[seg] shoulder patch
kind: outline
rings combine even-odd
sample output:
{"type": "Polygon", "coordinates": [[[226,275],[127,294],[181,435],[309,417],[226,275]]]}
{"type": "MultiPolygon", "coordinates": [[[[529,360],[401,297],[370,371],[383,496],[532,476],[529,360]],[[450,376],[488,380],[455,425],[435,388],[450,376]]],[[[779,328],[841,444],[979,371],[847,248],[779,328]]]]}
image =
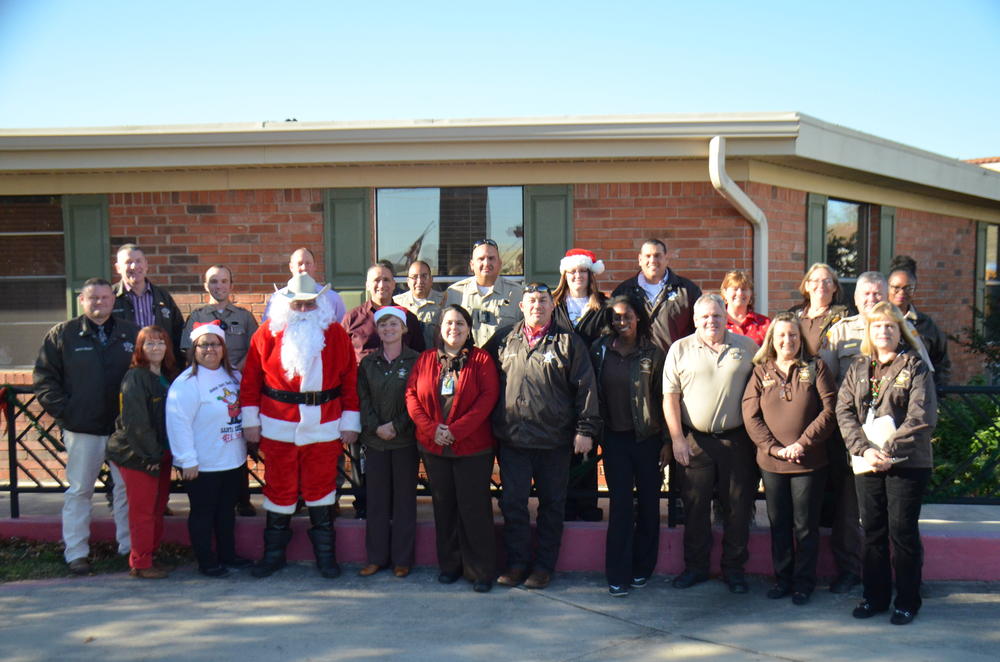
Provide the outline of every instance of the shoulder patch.
{"type": "Polygon", "coordinates": [[[906,387],[910,384],[911,376],[911,372],[907,369],[903,369],[897,375],[894,382],[894,386],[899,387],[906,387]]]}

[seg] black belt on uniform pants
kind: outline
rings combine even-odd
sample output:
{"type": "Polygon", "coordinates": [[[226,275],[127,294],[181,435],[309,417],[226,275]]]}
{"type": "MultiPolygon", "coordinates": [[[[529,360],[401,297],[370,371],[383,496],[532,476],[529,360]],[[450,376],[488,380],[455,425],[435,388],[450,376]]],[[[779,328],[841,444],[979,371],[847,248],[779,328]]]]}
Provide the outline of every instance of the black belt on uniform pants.
{"type": "Polygon", "coordinates": [[[277,390],[265,384],[262,387],[261,392],[268,397],[279,402],[302,405],[319,405],[324,404],[339,397],[341,393],[340,386],[333,388],[321,391],[298,392],[277,390]]]}

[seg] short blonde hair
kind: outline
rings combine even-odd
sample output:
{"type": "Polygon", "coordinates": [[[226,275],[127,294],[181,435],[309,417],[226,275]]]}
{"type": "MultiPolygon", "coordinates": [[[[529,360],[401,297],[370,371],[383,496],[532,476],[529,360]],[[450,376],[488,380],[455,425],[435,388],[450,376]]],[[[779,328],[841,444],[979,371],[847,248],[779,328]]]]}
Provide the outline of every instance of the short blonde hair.
{"type": "Polygon", "coordinates": [[[810,303],[810,298],[806,285],[813,275],[818,269],[824,269],[828,271],[834,284],[835,290],[830,304],[840,303],[842,295],[842,289],[837,272],[827,263],[818,262],[811,265],[801,280],[798,290],[804,297],[803,304],[808,307],[810,303]]]}
{"type": "Polygon", "coordinates": [[[900,310],[893,303],[886,301],[882,301],[874,306],[871,310],[864,314],[865,324],[864,336],[861,343],[860,352],[865,355],[871,357],[875,357],[875,350],[870,339],[870,328],[873,321],[887,320],[894,322],[900,331],[901,339],[905,340],[912,350],[918,351],[919,347],[918,341],[911,331],[907,322],[900,310]]]}

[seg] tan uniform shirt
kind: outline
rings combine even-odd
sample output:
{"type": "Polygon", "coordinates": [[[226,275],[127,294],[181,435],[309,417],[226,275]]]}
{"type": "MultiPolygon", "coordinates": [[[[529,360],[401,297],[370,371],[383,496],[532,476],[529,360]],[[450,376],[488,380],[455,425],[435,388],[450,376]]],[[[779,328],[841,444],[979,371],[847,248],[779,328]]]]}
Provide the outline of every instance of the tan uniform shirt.
{"type": "Polygon", "coordinates": [[[425,348],[435,347],[435,343],[440,327],[440,315],[445,296],[443,292],[432,289],[429,293],[428,298],[418,302],[411,291],[393,296],[393,303],[406,308],[416,316],[421,323],[424,332],[425,348]]]}
{"type": "Polygon", "coordinates": [[[252,313],[246,309],[229,302],[220,313],[212,303],[192,311],[187,321],[181,340],[181,348],[186,350],[191,346],[190,333],[195,323],[210,323],[218,319],[222,325],[226,336],[227,353],[232,366],[241,368],[249,347],[250,339],[257,329],[258,324],[252,313]]]}
{"type": "Polygon", "coordinates": [[[693,334],[674,342],[668,351],[663,372],[663,394],[680,393],[682,422],[687,426],[704,433],[718,433],[743,425],[742,401],[745,388],[753,369],[752,359],[758,348],[751,338],[726,331],[720,351],[715,352],[693,334]]]}
{"type": "MultiPolygon", "coordinates": [[[[839,388],[855,356],[859,354],[865,330],[865,320],[863,315],[859,314],[841,320],[832,326],[827,333],[827,342],[823,343],[819,355],[831,370],[839,388]]],[[[918,338],[918,354],[929,367],[933,366],[922,341],[918,338]]],[[[918,335],[909,320],[910,329],[914,336],[918,335]]]]}
{"type": "Polygon", "coordinates": [[[523,289],[520,285],[503,277],[498,277],[492,289],[484,296],[480,295],[478,286],[474,277],[469,277],[453,284],[446,292],[444,305],[459,304],[468,310],[473,320],[473,337],[476,345],[482,347],[500,327],[515,325],[522,317],[519,306],[522,297],[523,289]]]}

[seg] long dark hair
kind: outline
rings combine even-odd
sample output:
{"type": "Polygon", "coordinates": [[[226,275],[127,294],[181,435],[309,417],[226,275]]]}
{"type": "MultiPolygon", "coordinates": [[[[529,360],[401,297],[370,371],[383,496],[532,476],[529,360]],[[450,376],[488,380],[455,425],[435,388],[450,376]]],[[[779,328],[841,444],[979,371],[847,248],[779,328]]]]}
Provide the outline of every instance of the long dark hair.
{"type": "MultiPolygon", "coordinates": [[[[462,306],[457,304],[451,304],[442,308],[439,319],[441,320],[441,331],[443,331],[443,319],[445,314],[450,311],[454,311],[460,314],[467,324],[469,329],[469,334],[462,348],[470,352],[474,347],[472,318],[469,312],[462,306]]],[[[444,340],[440,331],[435,339],[435,347],[440,350],[444,350],[444,340]]]]}
{"type": "MultiPolygon", "coordinates": [[[[220,338],[222,355],[221,360],[221,366],[232,379],[236,380],[233,368],[229,359],[227,346],[224,338],[220,338]]],[[[196,350],[195,344],[198,340],[194,340],[187,351],[187,359],[191,369],[191,376],[196,376],[198,371],[199,363],[195,360],[196,350]]]]}
{"type": "Polygon", "coordinates": [[[172,380],[178,372],[173,351],[173,344],[171,338],[163,328],[157,325],[150,325],[141,329],[137,336],[129,368],[138,367],[149,369],[150,363],[144,352],[144,343],[149,339],[165,341],[166,350],[161,365],[161,372],[168,380],[172,380]]]}
{"type": "Polygon", "coordinates": [[[634,297],[630,295],[618,295],[607,300],[605,310],[605,326],[606,332],[616,338],[619,334],[613,323],[614,307],[619,304],[626,304],[633,312],[637,318],[637,327],[636,331],[637,339],[640,342],[651,340],[651,323],[644,304],[634,297]]]}

